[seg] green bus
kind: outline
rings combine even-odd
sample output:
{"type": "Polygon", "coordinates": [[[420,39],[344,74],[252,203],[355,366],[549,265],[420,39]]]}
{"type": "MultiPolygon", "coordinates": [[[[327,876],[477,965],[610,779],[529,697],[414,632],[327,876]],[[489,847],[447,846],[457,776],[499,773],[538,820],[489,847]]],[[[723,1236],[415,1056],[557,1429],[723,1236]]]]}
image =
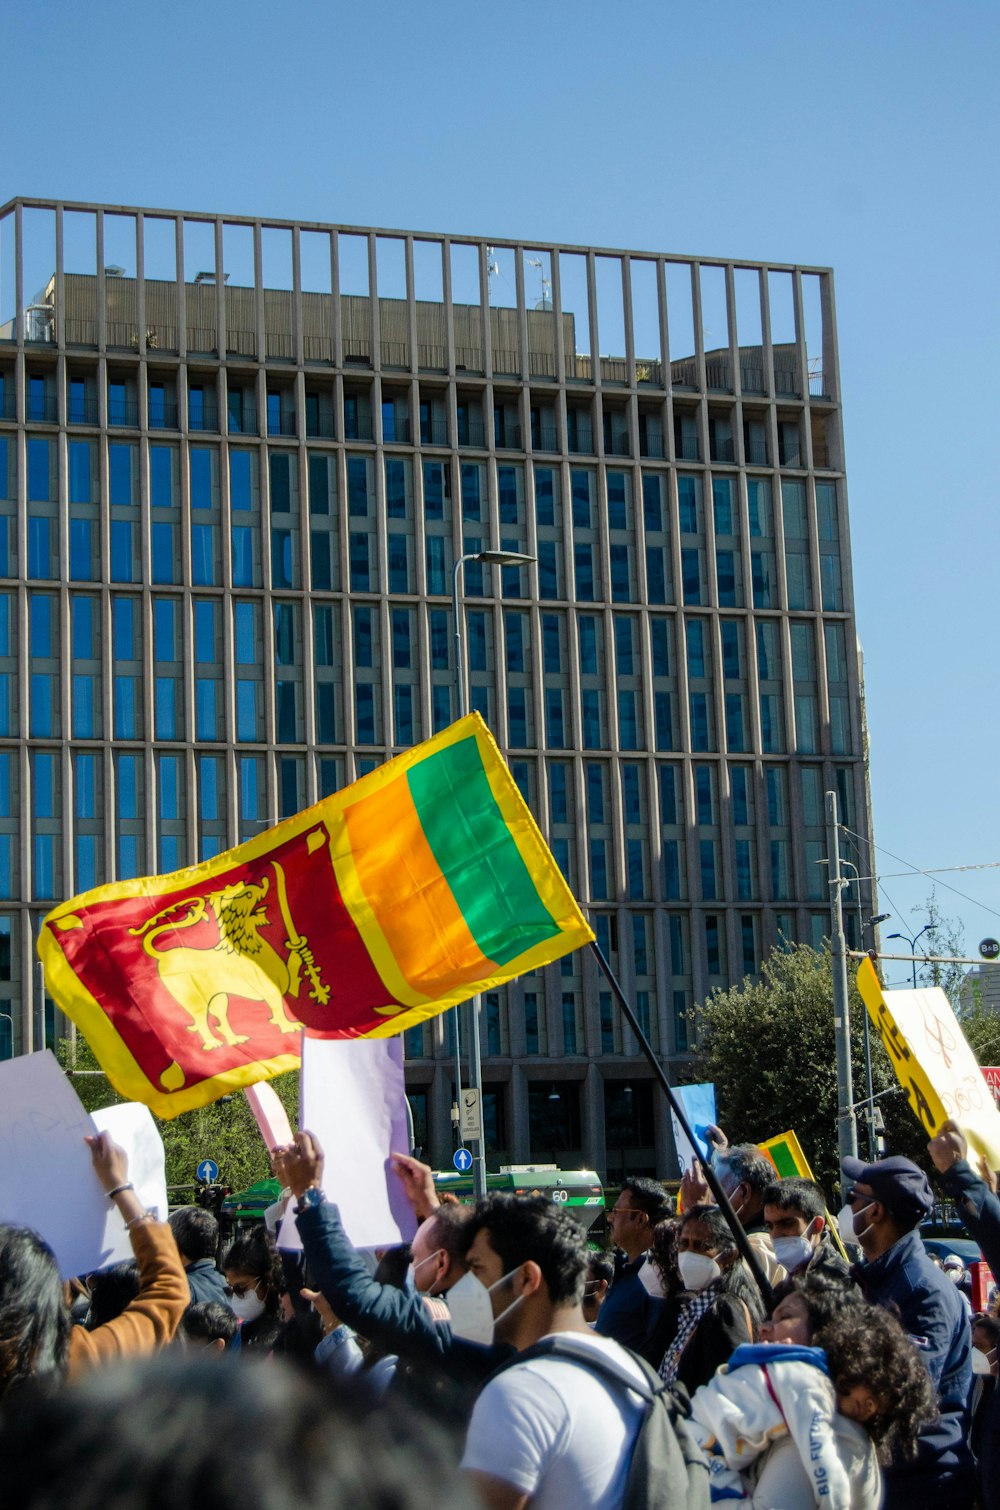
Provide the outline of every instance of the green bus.
{"type": "MultiPolygon", "coordinates": [[[[542,1195],[570,1211],[588,1232],[604,1212],[604,1192],[598,1173],[588,1170],[566,1171],[553,1164],[501,1166],[499,1172],[487,1174],[487,1193],[502,1191],[522,1195],[542,1195]]],[[[472,1173],[436,1171],[434,1175],[435,1188],[439,1194],[452,1194],[464,1203],[474,1200],[472,1173]]]]}

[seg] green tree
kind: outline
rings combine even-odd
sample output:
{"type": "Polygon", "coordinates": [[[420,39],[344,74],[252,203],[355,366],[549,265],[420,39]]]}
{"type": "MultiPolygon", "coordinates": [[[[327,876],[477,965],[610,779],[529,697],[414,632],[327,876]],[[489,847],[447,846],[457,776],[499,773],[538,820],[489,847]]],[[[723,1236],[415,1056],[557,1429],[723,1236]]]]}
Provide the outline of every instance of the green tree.
{"type": "MultiPolygon", "coordinates": [[[[813,1169],[832,1202],[840,1186],[837,1125],[838,1109],[831,954],[827,945],[820,952],[801,944],[773,951],[763,965],[759,980],[745,979],[740,985],[714,993],[694,1015],[698,1040],[693,1078],[715,1082],[719,1120],[731,1140],[757,1142],[789,1129],[794,1130],[813,1169]]],[[[926,1138],[901,1092],[882,1096],[875,1104],[882,1110],[888,1151],[926,1160],[926,1138]]],[[[863,1005],[849,973],[854,1102],[864,1098],[863,1005]]],[[[874,1093],[887,1091],[899,1084],[877,1033],[870,1034],[874,1093]]],[[[858,1138],[861,1155],[867,1156],[868,1141],[862,1108],[858,1108],[858,1138]]]]}
{"type": "Polygon", "coordinates": [[[919,986],[939,986],[944,990],[954,1008],[958,1011],[961,989],[967,967],[961,964],[941,963],[941,959],[960,958],[965,955],[964,934],[960,920],[943,914],[937,899],[936,890],[932,889],[931,894],[923,904],[910,910],[912,916],[928,928],[917,944],[917,953],[938,956],[936,959],[917,965],[917,982],[919,986]]]}
{"type": "Polygon", "coordinates": [[[966,1038],[980,1066],[1000,1066],[1000,1013],[978,1000],[960,1013],[960,1022],[966,1038]]]}
{"type": "MultiPolygon", "coordinates": [[[[201,1160],[209,1156],[219,1165],[219,1180],[235,1192],[271,1174],[269,1158],[252,1112],[241,1090],[203,1107],[171,1119],[156,1119],[165,1147],[167,1187],[193,1186],[196,1167],[201,1160]]],[[[85,1108],[90,1110],[127,1100],[113,1089],[84,1038],[78,1034],[75,1049],[69,1039],[59,1042],[57,1054],[85,1108]]],[[[296,1127],[300,1076],[295,1070],[270,1081],[288,1111],[292,1127],[296,1127]]],[[[178,1190],[177,1203],[182,1204],[185,1196],[178,1190]]]]}

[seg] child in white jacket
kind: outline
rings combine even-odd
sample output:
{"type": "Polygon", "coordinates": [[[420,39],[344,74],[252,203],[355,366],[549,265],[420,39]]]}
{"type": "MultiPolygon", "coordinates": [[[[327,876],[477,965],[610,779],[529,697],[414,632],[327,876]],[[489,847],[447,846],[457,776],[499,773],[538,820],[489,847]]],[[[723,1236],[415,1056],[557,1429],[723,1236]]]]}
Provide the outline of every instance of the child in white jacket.
{"type": "Polygon", "coordinates": [[[815,1505],[826,1510],[855,1510],[880,1503],[880,1481],[876,1444],[893,1435],[898,1446],[912,1444],[922,1422],[935,1414],[930,1380],[901,1327],[884,1312],[868,1306],[841,1286],[810,1279],[801,1283],[776,1307],[773,1319],[762,1328],[763,1343],[739,1347],[710,1382],[692,1396],[693,1430],[710,1458],[712,1500],[752,1500],[752,1480],[760,1475],[770,1450],[790,1439],[798,1454],[797,1486],[781,1510],[815,1505]],[[842,1416],[864,1428],[859,1462],[857,1433],[844,1432],[842,1416]]]}

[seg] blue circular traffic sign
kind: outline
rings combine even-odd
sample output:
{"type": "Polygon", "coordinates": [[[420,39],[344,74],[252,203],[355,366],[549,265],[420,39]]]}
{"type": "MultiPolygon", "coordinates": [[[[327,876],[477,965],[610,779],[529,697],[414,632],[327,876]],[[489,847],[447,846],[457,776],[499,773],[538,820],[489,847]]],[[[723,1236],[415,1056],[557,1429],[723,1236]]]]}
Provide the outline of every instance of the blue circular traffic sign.
{"type": "Polygon", "coordinates": [[[216,1162],[210,1158],[206,1158],[199,1163],[196,1170],[196,1178],[201,1182],[208,1184],[212,1184],[217,1180],[219,1172],[219,1168],[216,1162]]]}
{"type": "Polygon", "coordinates": [[[460,1172],[465,1172],[469,1170],[473,1162],[473,1157],[468,1149],[461,1147],[453,1154],[453,1166],[460,1172]]]}

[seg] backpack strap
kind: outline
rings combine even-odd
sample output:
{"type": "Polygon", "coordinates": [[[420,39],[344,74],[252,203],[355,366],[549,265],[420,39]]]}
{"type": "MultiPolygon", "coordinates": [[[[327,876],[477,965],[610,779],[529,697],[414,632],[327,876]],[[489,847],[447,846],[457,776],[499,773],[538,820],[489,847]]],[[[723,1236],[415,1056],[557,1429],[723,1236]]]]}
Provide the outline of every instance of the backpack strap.
{"type": "Polygon", "coordinates": [[[642,1383],[612,1360],[586,1344],[576,1342],[571,1333],[561,1333],[546,1338],[506,1360],[489,1376],[491,1380],[512,1366],[539,1358],[552,1357],[579,1364],[622,1389],[628,1389],[649,1404],[660,1393],[673,1394],[670,1388],[644,1359],[626,1349],[627,1356],[643,1376],[642,1383]]]}

